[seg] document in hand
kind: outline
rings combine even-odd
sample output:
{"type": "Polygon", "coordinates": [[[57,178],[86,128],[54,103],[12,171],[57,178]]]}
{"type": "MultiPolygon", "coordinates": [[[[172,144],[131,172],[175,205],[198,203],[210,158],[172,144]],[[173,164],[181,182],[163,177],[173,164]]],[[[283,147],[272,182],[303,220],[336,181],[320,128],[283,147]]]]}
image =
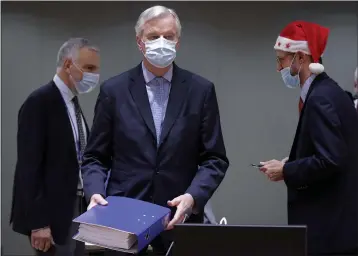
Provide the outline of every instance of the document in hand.
{"type": "Polygon", "coordinates": [[[77,240],[113,250],[126,252],[135,254],[139,252],[164,230],[169,220],[170,214],[170,209],[158,205],[135,199],[114,196],[110,196],[106,198],[109,204],[105,206],[97,205],[72,221],[80,223],[78,232],[73,238],[77,240]]]}

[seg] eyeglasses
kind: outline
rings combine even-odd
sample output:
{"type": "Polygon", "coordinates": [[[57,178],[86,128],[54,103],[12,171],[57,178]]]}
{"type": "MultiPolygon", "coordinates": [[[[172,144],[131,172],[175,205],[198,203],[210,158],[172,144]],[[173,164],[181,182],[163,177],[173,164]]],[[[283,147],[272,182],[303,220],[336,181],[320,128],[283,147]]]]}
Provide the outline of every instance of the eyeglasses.
{"type": "Polygon", "coordinates": [[[288,53],[282,57],[276,56],[276,60],[278,64],[282,67],[282,61],[285,61],[288,56],[294,56],[294,53],[288,53]]]}

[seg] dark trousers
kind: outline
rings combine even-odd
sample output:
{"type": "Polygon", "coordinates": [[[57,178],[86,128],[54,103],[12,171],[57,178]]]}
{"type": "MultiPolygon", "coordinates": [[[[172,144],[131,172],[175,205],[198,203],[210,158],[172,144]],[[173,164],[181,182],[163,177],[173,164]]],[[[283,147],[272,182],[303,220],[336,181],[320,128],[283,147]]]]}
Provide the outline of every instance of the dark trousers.
{"type": "MultiPolygon", "coordinates": [[[[72,223],[67,239],[66,243],[63,245],[52,245],[50,249],[46,252],[35,250],[37,256],[84,256],[85,254],[85,244],[81,242],[77,241],[71,238],[78,232],[78,228],[79,224],[76,223],[72,223]]],[[[85,211],[84,206],[83,197],[77,196],[77,197],[74,208],[74,218],[78,216],[84,212],[85,211]]]]}
{"type": "Polygon", "coordinates": [[[358,246],[357,248],[341,252],[334,253],[320,254],[310,254],[307,256],[358,256],[358,246]]]}

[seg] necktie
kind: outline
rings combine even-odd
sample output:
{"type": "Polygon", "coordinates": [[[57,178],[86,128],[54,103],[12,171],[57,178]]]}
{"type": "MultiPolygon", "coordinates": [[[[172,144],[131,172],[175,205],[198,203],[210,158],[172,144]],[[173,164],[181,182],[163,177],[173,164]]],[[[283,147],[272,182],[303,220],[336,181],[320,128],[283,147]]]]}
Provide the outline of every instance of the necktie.
{"type": "Polygon", "coordinates": [[[82,113],[77,96],[75,96],[72,101],[73,101],[75,110],[75,114],[76,118],[78,133],[78,138],[74,138],[79,140],[75,142],[79,144],[79,152],[77,152],[79,161],[80,164],[82,161],[82,157],[85,149],[86,143],[85,136],[83,128],[82,117],[82,113]]]}
{"type": "Polygon", "coordinates": [[[300,96],[299,105],[298,103],[299,112],[300,114],[303,108],[304,104],[304,103],[301,97],[300,96]]]}
{"type": "Polygon", "coordinates": [[[155,125],[157,141],[157,145],[159,145],[161,132],[162,128],[162,124],[164,117],[164,107],[165,99],[164,82],[164,78],[160,77],[156,77],[154,82],[153,89],[153,99],[152,110],[153,120],[155,125]]]}
{"type": "MultiPolygon", "coordinates": [[[[72,101],[74,104],[76,120],[78,133],[78,138],[75,138],[75,140],[80,140],[76,142],[77,156],[79,164],[80,166],[82,162],[83,153],[86,145],[86,142],[83,128],[82,117],[82,110],[81,110],[77,96],[75,96],[72,101]],[[77,150],[77,144],[79,148],[77,150]]],[[[81,171],[79,171],[78,189],[82,189],[83,187],[83,183],[81,173],[81,171]]]]}

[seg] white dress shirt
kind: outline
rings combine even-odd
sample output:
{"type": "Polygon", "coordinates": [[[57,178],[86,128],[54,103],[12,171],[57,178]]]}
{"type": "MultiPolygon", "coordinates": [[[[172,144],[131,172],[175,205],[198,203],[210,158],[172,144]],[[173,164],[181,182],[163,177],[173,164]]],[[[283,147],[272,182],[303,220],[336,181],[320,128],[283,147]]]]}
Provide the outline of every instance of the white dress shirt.
{"type": "Polygon", "coordinates": [[[313,81],[316,77],[315,73],[314,75],[313,73],[311,76],[307,78],[304,84],[301,89],[301,93],[300,96],[303,102],[305,102],[307,95],[308,92],[311,85],[313,81]]]}
{"type": "MultiPolygon", "coordinates": [[[[73,104],[72,100],[75,96],[73,93],[57,74],[56,74],[53,79],[54,82],[59,90],[66,105],[68,115],[70,123],[71,123],[73,134],[75,143],[76,151],[78,151],[79,139],[79,135],[77,123],[76,119],[74,103],[73,104]]],[[[84,132],[85,139],[87,140],[87,137],[86,128],[83,116],[82,117],[82,128],[84,132]]],[[[81,174],[80,172],[80,186],[78,187],[82,188],[83,186],[81,174]]]]}

